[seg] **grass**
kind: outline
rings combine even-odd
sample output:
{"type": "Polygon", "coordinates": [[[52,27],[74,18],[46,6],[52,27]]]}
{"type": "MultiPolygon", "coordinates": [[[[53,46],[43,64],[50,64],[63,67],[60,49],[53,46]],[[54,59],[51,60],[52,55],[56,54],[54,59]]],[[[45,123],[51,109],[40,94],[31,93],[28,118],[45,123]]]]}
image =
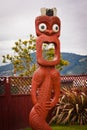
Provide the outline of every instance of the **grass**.
{"type": "MultiPolygon", "coordinates": [[[[80,125],[82,126],[78,125],[74,125],[68,126],[70,125],[66,126],[52,126],[52,129],[55,130],[87,130],[87,125],[80,125]]],[[[27,129],[23,129],[26,130],[33,130],[30,128],[25,128],[27,129]]]]}

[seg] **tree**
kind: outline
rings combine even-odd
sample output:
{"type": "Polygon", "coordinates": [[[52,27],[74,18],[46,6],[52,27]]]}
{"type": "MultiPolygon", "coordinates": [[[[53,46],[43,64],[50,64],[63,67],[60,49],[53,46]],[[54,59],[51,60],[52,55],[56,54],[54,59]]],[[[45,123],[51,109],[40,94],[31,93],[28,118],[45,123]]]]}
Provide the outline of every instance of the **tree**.
{"type": "Polygon", "coordinates": [[[17,74],[21,76],[26,76],[30,75],[31,77],[32,73],[36,70],[36,64],[32,64],[34,65],[30,64],[34,61],[32,61],[31,53],[35,51],[36,49],[35,45],[36,41],[36,38],[33,36],[31,34],[29,40],[24,40],[23,42],[20,38],[17,42],[16,41],[14,47],[12,47],[13,52],[14,50],[14,55],[10,55],[8,54],[5,56],[3,56],[3,63],[7,63],[5,62],[9,61],[13,64],[14,68],[14,74],[17,74]]]}
{"type": "MultiPolygon", "coordinates": [[[[29,40],[24,40],[23,42],[20,38],[17,42],[16,41],[14,47],[12,47],[12,49],[14,53],[14,55],[7,54],[6,56],[3,56],[3,63],[5,63],[9,61],[13,64],[14,68],[14,74],[16,74],[20,76],[32,76],[33,72],[36,70],[37,66],[36,62],[33,62],[36,60],[35,55],[32,57],[32,52],[35,52],[36,48],[36,37],[32,35],[30,35],[29,40]]],[[[42,47],[43,51],[43,57],[48,60],[52,60],[54,56],[54,47],[55,46],[51,45],[48,50],[47,49],[47,45],[45,44],[44,43],[42,47]]],[[[64,66],[69,64],[69,62],[62,59],[62,55],[61,57],[60,64],[55,67],[60,70],[64,67],[62,66],[64,66]]]]}
{"type": "MultiPolygon", "coordinates": [[[[52,61],[55,55],[55,47],[53,43],[52,43],[49,45],[45,43],[44,42],[42,49],[43,47],[43,55],[44,59],[49,60],[50,61],[51,59],[52,61]]],[[[63,59],[61,54],[60,60],[60,64],[57,65],[56,68],[57,69],[60,71],[64,68],[63,67],[68,65],[70,63],[68,61],[63,59]]]]}

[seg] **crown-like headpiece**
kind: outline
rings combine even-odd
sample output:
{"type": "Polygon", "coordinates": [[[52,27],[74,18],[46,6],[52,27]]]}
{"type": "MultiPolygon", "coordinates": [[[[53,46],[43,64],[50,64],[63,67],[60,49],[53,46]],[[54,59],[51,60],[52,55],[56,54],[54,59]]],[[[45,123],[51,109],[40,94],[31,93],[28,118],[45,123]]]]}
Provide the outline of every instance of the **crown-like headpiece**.
{"type": "Polygon", "coordinates": [[[50,9],[46,8],[41,8],[41,15],[54,16],[58,15],[57,14],[57,9],[55,8],[50,9]]]}

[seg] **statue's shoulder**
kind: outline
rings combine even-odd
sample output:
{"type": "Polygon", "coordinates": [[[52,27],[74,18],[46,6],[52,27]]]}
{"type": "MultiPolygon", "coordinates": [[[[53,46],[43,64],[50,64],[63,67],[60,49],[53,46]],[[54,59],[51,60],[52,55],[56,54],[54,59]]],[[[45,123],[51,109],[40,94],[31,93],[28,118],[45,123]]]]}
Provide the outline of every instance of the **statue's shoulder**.
{"type": "Polygon", "coordinates": [[[42,82],[45,76],[44,70],[43,72],[41,69],[37,69],[34,73],[33,78],[34,81],[38,82],[42,82]]]}
{"type": "Polygon", "coordinates": [[[52,80],[56,80],[60,77],[60,73],[55,69],[51,71],[51,76],[52,80]]]}

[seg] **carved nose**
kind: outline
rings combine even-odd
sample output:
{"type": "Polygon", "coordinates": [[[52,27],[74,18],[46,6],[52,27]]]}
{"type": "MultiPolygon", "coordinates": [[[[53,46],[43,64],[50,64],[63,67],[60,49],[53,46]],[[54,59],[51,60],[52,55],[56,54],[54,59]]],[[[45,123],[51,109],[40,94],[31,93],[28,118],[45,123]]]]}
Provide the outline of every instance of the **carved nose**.
{"type": "Polygon", "coordinates": [[[47,30],[44,32],[48,35],[52,35],[54,32],[51,30],[47,30]]]}

